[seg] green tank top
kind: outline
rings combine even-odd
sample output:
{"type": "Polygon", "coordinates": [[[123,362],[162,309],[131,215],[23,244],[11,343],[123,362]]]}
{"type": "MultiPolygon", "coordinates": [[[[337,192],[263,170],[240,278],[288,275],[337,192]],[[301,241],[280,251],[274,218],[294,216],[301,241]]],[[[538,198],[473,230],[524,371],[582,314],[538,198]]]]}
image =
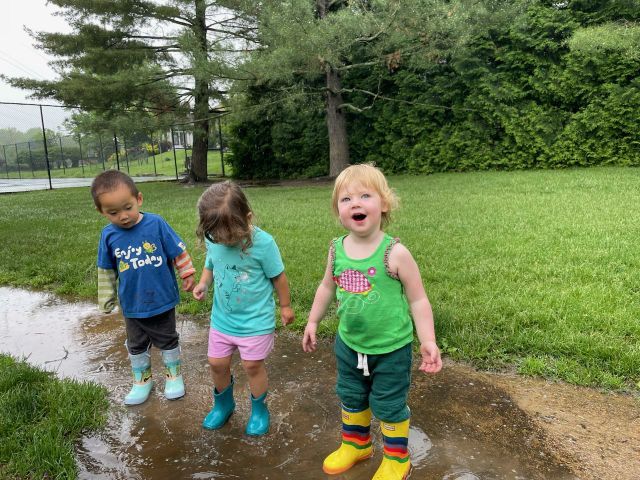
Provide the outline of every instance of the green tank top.
{"type": "Polygon", "coordinates": [[[337,286],[336,293],[338,304],[337,314],[340,320],[338,330],[340,337],[349,347],[358,352],[366,354],[385,354],[407,345],[413,340],[413,328],[408,304],[401,281],[388,270],[388,258],[392,247],[398,240],[386,234],[381,243],[370,257],[363,259],[352,259],[347,257],[343,245],[344,236],[334,239],[331,246],[333,278],[337,286]]]}

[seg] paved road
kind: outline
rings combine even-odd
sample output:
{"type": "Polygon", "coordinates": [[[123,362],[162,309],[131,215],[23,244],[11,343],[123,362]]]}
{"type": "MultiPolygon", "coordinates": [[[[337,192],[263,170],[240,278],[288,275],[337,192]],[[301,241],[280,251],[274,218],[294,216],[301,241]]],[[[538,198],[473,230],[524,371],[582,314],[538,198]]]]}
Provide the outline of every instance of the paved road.
{"type": "MultiPolygon", "coordinates": [[[[45,190],[49,189],[49,180],[36,178],[28,179],[4,179],[0,178],[0,193],[8,193],[38,190],[45,190]]],[[[51,182],[53,189],[64,188],[91,186],[92,178],[53,178],[51,182]]],[[[141,177],[132,177],[136,183],[154,181],[159,181],[176,180],[172,177],[162,176],[145,176],[141,177]]]]}

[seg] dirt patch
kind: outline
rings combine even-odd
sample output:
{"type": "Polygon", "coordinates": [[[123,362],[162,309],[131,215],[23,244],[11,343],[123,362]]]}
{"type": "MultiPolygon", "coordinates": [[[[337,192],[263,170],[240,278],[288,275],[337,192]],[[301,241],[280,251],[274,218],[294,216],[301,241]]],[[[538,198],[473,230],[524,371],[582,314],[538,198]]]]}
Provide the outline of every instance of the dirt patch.
{"type": "Polygon", "coordinates": [[[548,447],[582,480],[637,480],[640,476],[640,398],[636,396],[601,392],[593,389],[508,374],[480,373],[468,367],[449,363],[446,367],[466,377],[473,377],[504,389],[519,408],[525,412],[536,427],[543,431],[549,443],[548,447]]]}

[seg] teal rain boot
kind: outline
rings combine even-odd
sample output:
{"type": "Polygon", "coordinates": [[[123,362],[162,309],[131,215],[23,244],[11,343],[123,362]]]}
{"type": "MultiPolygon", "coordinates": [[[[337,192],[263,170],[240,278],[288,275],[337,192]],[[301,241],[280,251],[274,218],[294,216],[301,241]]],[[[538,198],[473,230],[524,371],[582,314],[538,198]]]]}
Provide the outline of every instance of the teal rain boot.
{"type": "Polygon", "coordinates": [[[154,383],[152,379],[150,356],[149,351],[134,355],[129,354],[134,379],[134,383],[131,390],[125,397],[124,402],[127,405],[136,405],[145,402],[148,398],[154,383]]]}
{"type": "Polygon", "coordinates": [[[221,392],[218,392],[215,386],[213,392],[214,405],[203,421],[203,426],[205,429],[214,430],[221,428],[228,420],[235,408],[235,402],[233,396],[234,380],[232,376],[230,385],[221,392]]]}
{"type": "Polygon", "coordinates": [[[249,435],[256,436],[263,435],[268,432],[270,423],[270,415],[267,407],[265,403],[267,392],[256,399],[251,393],[251,414],[246,429],[246,434],[249,435]]]}
{"type": "Polygon", "coordinates": [[[166,370],[165,397],[170,400],[177,399],[185,395],[185,389],[183,379],[181,373],[180,348],[179,346],[171,350],[162,350],[162,357],[166,370]]]}

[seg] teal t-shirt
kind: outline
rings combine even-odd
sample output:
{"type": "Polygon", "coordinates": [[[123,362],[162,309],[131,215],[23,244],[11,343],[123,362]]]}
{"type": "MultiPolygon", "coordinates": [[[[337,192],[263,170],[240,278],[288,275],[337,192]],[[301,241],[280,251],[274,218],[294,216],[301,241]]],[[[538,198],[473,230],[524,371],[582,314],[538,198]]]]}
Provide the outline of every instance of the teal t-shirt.
{"type": "Polygon", "coordinates": [[[204,267],[213,271],[214,279],[213,306],[211,316],[211,327],[227,335],[240,336],[252,336],[272,333],[275,329],[275,306],[272,279],[285,271],[279,250],[272,236],[255,226],[252,236],[253,244],[245,253],[240,247],[223,245],[206,240],[207,253],[204,267]]]}

